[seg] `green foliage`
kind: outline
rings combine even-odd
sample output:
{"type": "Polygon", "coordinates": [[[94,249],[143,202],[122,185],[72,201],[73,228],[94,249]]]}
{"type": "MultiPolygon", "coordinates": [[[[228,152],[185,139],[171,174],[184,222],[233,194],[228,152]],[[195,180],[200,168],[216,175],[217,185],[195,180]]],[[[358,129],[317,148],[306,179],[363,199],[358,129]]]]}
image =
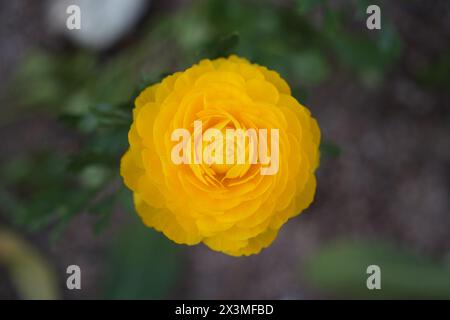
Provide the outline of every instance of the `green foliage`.
{"type": "Polygon", "coordinates": [[[442,89],[447,88],[450,84],[450,55],[447,53],[443,54],[434,61],[429,63],[427,67],[422,70],[417,76],[418,83],[424,86],[429,88],[442,89]]]}
{"type": "Polygon", "coordinates": [[[207,58],[211,59],[216,58],[227,56],[233,53],[233,51],[237,46],[239,42],[239,35],[236,33],[232,33],[232,34],[216,39],[205,46],[198,56],[200,58],[207,58]]]}
{"type": "Polygon", "coordinates": [[[341,148],[335,144],[331,142],[322,142],[320,145],[320,151],[322,155],[334,157],[335,158],[339,156],[342,152],[341,148]]]}
{"type": "Polygon", "coordinates": [[[421,257],[404,249],[397,248],[387,243],[373,242],[361,242],[357,243],[341,242],[323,249],[310,259],[306,267],[306,273],[313,285],[338,297],[355,298],[395,299],[418,298],[425,298],[450,299],[450,293],[448,289],[450,285],[450,266],[421,257]],[[366,272],[368,265],[378,265],[381,269],[381,290],[367,290],[366,281],[369,276],[366,272]]]}
{"type": "MultiPolygon", "coordinates": [[[[383,16],[383,27],[381,31],[372,32],[365,29],[366,9],[359,1],[351,1],[333,9],[327,0],[302,0],[296,2],[295,8],[274,5],[268,2],[252,1],[247,2],[231,0],[226,2],[214,0],[205,3],[200,1],[198,11],[204,12],[195,23],[204,24],[206,19],[212,39],[220,35],[239,34],[239,44],[234,48],[234,52],[257,62],[273,68],[282,73],[297,90],[296,86],[316,86],[329,77],[332,64],[337,60],[339,65],[354,73],[366,84],[372,86],[376,85],[400,55],[401,42],[388,18],[383,16]],[[360,31],[356,32],[348,22],[356,19],[361,26],[360,31]],[[321,18],[318,23],[310,14],[314,10],[321,18]]],[[[216,52],[209,57],[216,57],[216,52]]]]}
{"type": "Polygon", "coordinates": [[[326,59],[324,54],[317,50],[304,50],[293,56],[289,58],[292,59],[293,72],[298,83],[302,84],[304,83],[312,85],[316,85],[322,82],[327,79],[330,73],[330,66],[326,59]]]}
{"type": "Polygon", "coordinates": [[[167,298],[177,279],[177,274],[181,271],[179,267],[181,263],[178,248],[174,243],[170,242],[161,234],[142,225],[138,218],[134,218],[133,223],[122,231],[111,248],[110,258],[107,262],[109,271],[105,280],[105,298],[110,299],[158,299],[167,298]]]}
{"type": "Polygon", "coordinates": [[[373,83],[367,82],[373,79],[378,82],[382,77],[399,57],[401,48],[401,42],[393,26],[386,17],[383,21],[383,28],[379,31],[368,31],[365,27],[365,7],[360,5],[359,10],[364,9],[364,14],[359,12],[361,27],[362,32],[357,33],[348,31],[346,27],[345,22],[349,20],[349,10],[333,10],[327,7],[325,8],[324,17],[323,33],[326,46],[334,52],[335,56],[341,64],[357,74],[366,83],[370,85],[373,83]]]}
{"type": "Polygon", "coordinates": [[[308,13],[315,8],[316,8],[321,5],[322,5],[327,1],[325,0],[297,0],[296,2],[296,6],[299,13],[302,14],[306,14],[308,13]]]}

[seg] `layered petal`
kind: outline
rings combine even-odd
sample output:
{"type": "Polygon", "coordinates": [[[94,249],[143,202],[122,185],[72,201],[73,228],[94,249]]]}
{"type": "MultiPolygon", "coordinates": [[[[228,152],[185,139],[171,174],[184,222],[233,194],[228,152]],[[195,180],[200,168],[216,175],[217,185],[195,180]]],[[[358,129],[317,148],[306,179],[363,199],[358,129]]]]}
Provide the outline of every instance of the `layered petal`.
{"type": "Polygon", "coordinates": [[[291,94],[290,87],[278,73],[236,56],[211,60],[206,59],[182,72],[178,72],[147,88],[136,98],[133,119],[128,136],[130,148],[122,157],[120,171],[126,185],[133,193],[135,207],[144,224],[161,232],[175,243],[193,245],[202,242],[211,249],[235,256],[256,254],[273,242],[283,224],[306,209],[313,201],[316,188],[315,172],[319,163],[320,128],[309,110],[298,102],[291,94]],[[174,150],[178,150],[178,160],[174,161],[174,150]]]}

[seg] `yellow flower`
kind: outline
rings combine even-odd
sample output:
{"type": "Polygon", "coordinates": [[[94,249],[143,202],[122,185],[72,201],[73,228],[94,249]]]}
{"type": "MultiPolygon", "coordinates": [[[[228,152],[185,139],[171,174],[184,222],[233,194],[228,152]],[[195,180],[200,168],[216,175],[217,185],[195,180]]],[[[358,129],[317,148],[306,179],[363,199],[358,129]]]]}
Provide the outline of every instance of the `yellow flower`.
{"type": "MultiPolygon", "coordinates": [[[[186,70],[169,76],[160,82],[145,89],[136,99],[129,136],[130,147],[121,160],[121,174],[126,184],[133,192],[135,207],[144,224],[162,232],[175,243],[193,245],[202,242],[211,249],[235,256],[255,254],[272,243],[283,224],[309,206],[314,197],[316,186],[315,171],[319,162],[319,152],[320,132],[317,123],[308,110],[293,97],[287,83],[275,72],[236,56],[211,60],[203,60],[186,70]],[[224,134],[227,129],[256,129],[260,134],[264,130],[278,132],[278,141],[268,133],[267,146],[277,142],[278,150],[270,149],[267,156],[272,162],[278,154],[279,165],[274,174],[261,174],[267,162],[250,160],[250,155],[261,150],[253,149],[248,136],[242,145],[225,138],[225,150],[233,146],[230,153],[236,161],[239,152],[245,155],[245,163],[212,163],[191,161],[198,154],[204,154],[213,141],[201,140],[199,148],[196,139],[189,139],[185,145],[192,153],[181,152],[189,162],[177,163],[173,158],[175,147],[181,145],[174,138],[174,131],[181,129],[195,136],[194,123],[202,124],[200,134],[213,127],[224,134]]],[[[259,145],[264,145],[262,139],[259,135],[259,145]]]]}

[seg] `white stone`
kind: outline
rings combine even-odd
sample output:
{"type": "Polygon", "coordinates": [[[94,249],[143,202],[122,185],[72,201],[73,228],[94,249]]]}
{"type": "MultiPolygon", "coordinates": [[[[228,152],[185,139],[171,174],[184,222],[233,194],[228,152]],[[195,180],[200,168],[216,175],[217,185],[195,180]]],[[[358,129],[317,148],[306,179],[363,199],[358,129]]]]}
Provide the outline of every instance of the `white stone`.
{"type": "Polygon", "coordinates": [[[144,12],[151,0],[53,0],[49,0],[47,17],[50,30],[55,33],[64,34],[72,41],[80,46],[95,50],[101,50],[106,49],[111,46],[123,37],[126,33],[130,32],[133,27],[144,12]],[[70,5],[76,5],[80,7],[81,11],[81,29],[68,30],[66,21],[69,16],[66,11],[70,5]]]}

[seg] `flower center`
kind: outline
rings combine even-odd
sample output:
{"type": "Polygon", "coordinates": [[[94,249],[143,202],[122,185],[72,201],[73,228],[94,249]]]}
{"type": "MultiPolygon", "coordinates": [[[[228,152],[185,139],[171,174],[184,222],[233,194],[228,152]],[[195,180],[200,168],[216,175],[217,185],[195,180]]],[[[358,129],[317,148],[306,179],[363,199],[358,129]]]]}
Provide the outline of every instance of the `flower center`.
{"type": "Polygon", "coordinates": [[[242,177],[249,169],[251,165],[249,158],[249,138],[245,134],[245,129],[239,121],[231,115],[225,112],[221,114],[209,114],[205,112],[199,119],[203,124],[201,141],[194,141],[194,148],[197,158],[201,153],[201,162],[196,166],[191,166],[195,174],[205,183],[220,186],[228,185],[228,180],[242,177]]]}

